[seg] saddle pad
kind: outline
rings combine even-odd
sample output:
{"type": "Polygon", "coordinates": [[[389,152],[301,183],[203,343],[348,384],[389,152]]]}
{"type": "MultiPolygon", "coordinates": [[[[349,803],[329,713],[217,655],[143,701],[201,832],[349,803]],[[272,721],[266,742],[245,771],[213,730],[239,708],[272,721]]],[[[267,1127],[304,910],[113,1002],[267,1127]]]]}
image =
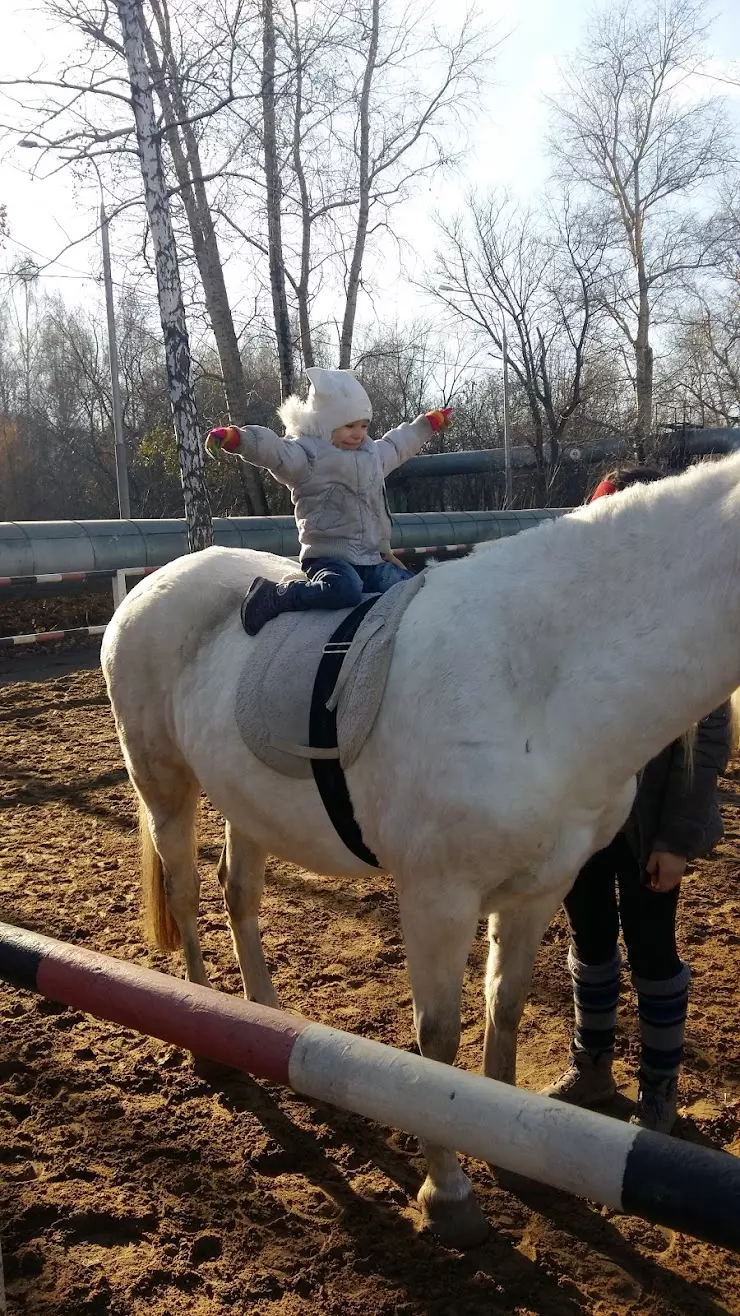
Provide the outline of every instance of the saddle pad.
{"type": "MultiPolygon", "coordinates": [[[[244,743],[259,760],[283,775],[296,778],[312,777],[309,731],[310,706],[315,677],[325,644],[351,610],[318,610],[283,614],[266,624],[249,645],[237,688],[235,712],[237,726],[244,743]]],[[[424,572],[382,594],[359,628],[346,657],[338,681],[337,727],[341,766],[350,766],[358,755],[374,723],[383,696],[396,631],[408,604],[424,583],[424,572]]]]}
{"type": "Polygon", "coordinates": [[[410,580],[393,587],[380,598],[359,628],[342,666],[329,707],[337,706],[337,738],[340,764],[344,770],[350,767],[358,756],[373,726],[382,702],[398,627],[409,604],[426,582],[426,572],[422,571],[410,580]]]}

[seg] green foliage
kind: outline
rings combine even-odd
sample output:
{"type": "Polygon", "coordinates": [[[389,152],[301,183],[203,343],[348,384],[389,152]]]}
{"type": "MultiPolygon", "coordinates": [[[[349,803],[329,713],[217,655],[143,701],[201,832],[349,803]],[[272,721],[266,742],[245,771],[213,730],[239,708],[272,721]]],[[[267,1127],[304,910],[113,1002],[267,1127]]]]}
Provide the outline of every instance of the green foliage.
{"type": "Polygon", "coordinates": [[[145,469],[153,471],[162,470],[166,475],[177,476],[179,469],[176,442],[172,426],[167,426],[163,422],[155,425],[141,439],[138,449],[138,460],[145,469]]]}

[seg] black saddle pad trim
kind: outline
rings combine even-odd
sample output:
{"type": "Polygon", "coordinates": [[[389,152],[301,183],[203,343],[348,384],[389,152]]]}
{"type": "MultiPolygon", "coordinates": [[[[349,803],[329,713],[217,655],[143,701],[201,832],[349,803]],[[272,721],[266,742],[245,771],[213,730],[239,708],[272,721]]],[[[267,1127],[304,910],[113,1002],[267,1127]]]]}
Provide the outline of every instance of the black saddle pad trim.
{"type": "MultiPolygon", "coordinates": [[[[327,642],[316,672],[313,689],[309,722],[309,744],[317,748],[337,748],[337,709],[330,711],[325,706],[333,691],[347,650],[342,646],[337,653],[332,647],[349,645],[363,620],[381,595],[371,595],[360,603],[340,624],[327,642]]],[[[335,829],[346,846],[365,863],[377,868],[381,867],[377,858],[365,844],[355,816],[344,772],[338,760],[312,759],[311,764],[315,781],[324,806],[335,829]]]]}

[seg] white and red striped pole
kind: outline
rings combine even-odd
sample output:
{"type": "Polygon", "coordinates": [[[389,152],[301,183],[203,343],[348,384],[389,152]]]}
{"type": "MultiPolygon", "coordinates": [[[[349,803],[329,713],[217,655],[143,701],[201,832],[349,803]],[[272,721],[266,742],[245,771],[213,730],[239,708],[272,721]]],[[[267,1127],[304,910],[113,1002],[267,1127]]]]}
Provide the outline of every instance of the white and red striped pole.
{"type": "Polygon", "coordinates": [[[560,1189],[735,1250],[740,1250],[740,1159],[657,1134],[366,1039],[5,924],[0,924],[0,979],[273,1082],[286,1084],[299,1094],[334,1105],[560,1189]]]}
{"type": "MultiPolygon", "coordinates": [[[[0,576],[0,588],[17,590],[53,584],[80,584],[88,581],[94,583],[115,578],[118,573],[112,569],[93,569],[88,571],[72,571],[15,576],[0,576]]],[[[121,569],[124,575],[138,576],[142,577],[151,574],[160,568],[153,566],[151,567],[128,567],[121,569]]]]}
{"type": "Polygon", "coordinates": [[[0,650],[20,646],[26,646],[38,643],[44,643],[99,636],[103,635],[107,627],[106,625],[95,625],[48,632],[35,632],[4,637],[0,637],[0,650]]]}

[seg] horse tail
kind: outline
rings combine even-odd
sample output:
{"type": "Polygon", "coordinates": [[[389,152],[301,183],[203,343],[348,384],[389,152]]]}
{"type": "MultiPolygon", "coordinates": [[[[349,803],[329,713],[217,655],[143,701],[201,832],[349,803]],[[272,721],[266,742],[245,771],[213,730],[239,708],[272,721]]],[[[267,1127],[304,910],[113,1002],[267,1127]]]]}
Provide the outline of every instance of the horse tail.
{"type": "Polygon", "coordinates": [[[139,829],[143,919],[145,936],[158,950],[173,951],[182,946],[179,929],[168,904],[163,863],[154,843],[148,811],[142,799],[139,803],[139,829]]]}

